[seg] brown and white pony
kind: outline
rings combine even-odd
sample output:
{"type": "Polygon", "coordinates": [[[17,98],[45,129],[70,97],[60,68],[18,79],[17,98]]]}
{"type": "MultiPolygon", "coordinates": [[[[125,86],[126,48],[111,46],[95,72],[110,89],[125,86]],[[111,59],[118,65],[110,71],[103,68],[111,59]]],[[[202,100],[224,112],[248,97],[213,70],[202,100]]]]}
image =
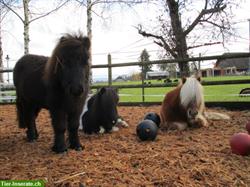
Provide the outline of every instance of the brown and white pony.
{"type": "Polygon", "coordinates": [[[204,116],[204,111],[205,107],[204,102],[203,88],[200,82],[200,77],[193,76],[188,78],[183,78],[180,84],[174,89],[167,93],[162,103],[161,110],[161,128],[167,130],[171,129],[172,130],[176,129],[179,130],[184,130],[188,127],[198,128],[197,127],[207,126],[207,121],[204,116]]]}

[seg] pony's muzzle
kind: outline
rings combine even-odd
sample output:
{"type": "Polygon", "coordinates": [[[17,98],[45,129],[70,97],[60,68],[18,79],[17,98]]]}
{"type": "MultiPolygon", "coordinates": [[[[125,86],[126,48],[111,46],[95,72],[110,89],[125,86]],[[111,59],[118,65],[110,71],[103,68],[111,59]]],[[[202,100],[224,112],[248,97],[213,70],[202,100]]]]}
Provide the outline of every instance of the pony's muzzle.
{"type": "Polygon", "coordinates": [[[70,94],[74,96],[81,96],[84,91],[84,89],[82,85],[78,85],[80,86],[70,87],[70,94]]]}
{"type": "Polygon", "coordinates": [[[189,120],[191,120],[195,119],[198,114],[198,110],[191,108],[190,107],[187,111],[187,116],[189,120]]]}

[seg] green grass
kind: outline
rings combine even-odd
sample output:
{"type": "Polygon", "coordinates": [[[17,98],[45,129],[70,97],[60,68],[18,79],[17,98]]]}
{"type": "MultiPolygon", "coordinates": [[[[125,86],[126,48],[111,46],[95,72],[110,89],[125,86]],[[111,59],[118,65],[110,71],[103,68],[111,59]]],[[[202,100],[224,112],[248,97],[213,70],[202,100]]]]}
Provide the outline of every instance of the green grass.
{"type": "Polygon", "coordinates": [[[216,81],[231,80],[239,80],[250,79],[250,76],[218,76],[214,77],[206,77],[202,78],[202,80],[207,81],[216,81]]]}
{"type": "MultiPolygon", "coordinates": [[[[250,88],[250,84],[234,84],[232,85],[222,85],[204,86],[204,89],[205,101],[250,101],[250,97],[241,97],[237,96],[242,89],[246,88],[250,88]]],[[[140,88],[128,88],[124,89],[119,89],[120,99],[121,102],[141,102],[142,100],[142,89],[140,88]]],[[[163,99],[166,93],[172,89],[174,88],[172,87],[164,87],[160,88],[145,88],[145,101],[147,102],[151,102],[156,101],[161,102],[163,99]]],[[[204,81],[208,81],[229,80],[235,80],[250,79],[250,76],[224,76],[222,77],[213,77],[203,78],[204,81]]],[[[111,83],[114,85],[124,85],[141,84],[141,81],[129,81],[127,82],[117,82],[111,83]]],[[[152,84],[163,83],[163,81],[152,80],[151,82],[152,84]]],[[[103,86],[107,85],[107,83],[103,83],[101,84],[97,84],[103,86]]],[[[14,92],[10,92],[9,95],[14,95],[14,92]]]]}
{"type": "MultiPolygon", "coordinates": [[[[204,89],[205,101],[250,101],[250,97],[241,97],[237,96],[242,89],[246,88],[250,88],[250,84],[233,84],[231,85],[222,85],[204,86],[204,89]]],[[[140,88],[128,88],[124,89],[119,89],[120,99],[121,102],[141,102],[142,100],[142,89],[140,88]]],[[[172,87],[164,87],[160,88],[145,88],[145,101],[148,102],[158,101],[162,101],[166,93],[172,89],[174,88],[172,87]]],[[[237,80],[250,79],[250,76],[222,76],[220,77],[206,77],[201,79],[204,81],[212,81],[233,80],[237,80]]],[[[124,85],[141,84],[141,81],[128,81],[126,82],[115,82],[111,84],[113,85],[124,85]]],[[[156,84],[163,83],[163,81],[154,80],[150,80],[152,84],[156,84]]],[[[97,84],[100,85],[107,85],[107,83],[102,83],[104,84],[97,84]]],[[[148,80],[144,81],[148,83],[148,80]]]]}
{"type": "MultiPolygon", "coordinates": [[[[204,77],[203,76],[202,81],[215,81],[232,80],[239,80],[250,79],[250,76],[218,76],[216,77],[204,77]]],[[[126,85],[141,84],[141,81],[128,81],[124,82],[112,82],[112,85],[126,85]]],[[[145,80],[145,82],[151,82],[151,84],[160,84],[165,82],[162,80],[145,80]]],[[[104,83],[95,83],[92,85],[97,86],[106,86],[109,84],[106,82],[102,82],[104,83]]],[[[172,81],[176,79],[171,79],[172,81]]]]}
{"type": "MultiPolygon", "coordinates": [[[[1,99],[3,98],[7,98],[5,97],[11,96],[12,97],[16,95],[16,92],[14,91],[5,91],[7,92],[3,92],[1,93],[0,102],[1,103],[9,102],[9,99],[5,100],[7,99],[1,99]]],[[[10,100],[12,100],[11,98],[10,100]]]]}
{"type": "Polygon", "coordinates": [[[250,96],[246,97],[240,97],[236,95],[239,94],[241,90],[248,87],[249,89],[250,87],[250,85],[248,84],[236,84],[234,85],[223,85],[209,86],[205,86],[204,89],[205,101],[250,101],[250,96]]]}
{"type": "MultiPolygon", "coordinates": [[[[237,96],[241,90],[242,89],[248,87],[250,87],[250,85],[246,84],[238,84],[234,85],[224,85],[208,86],[204,86],[204,89],[205,101],[250,101],[250,97],[241,97],[237,96]]],[[[146,88],[145,91],[145,101],[148,102],[158,101],[162,101],[166,93],[172,89],[174,88],[172,87],[167,87],[165,88],[146,88]]],[[[135,88],[133,89],[120,89],[119,91],[120,97],[120,101],[123,102],[141,102],[142,98],[141,94],[142,92],[140,88],[135,88]],[[124,95],[127,94],[129,95],[124,95]]]]}

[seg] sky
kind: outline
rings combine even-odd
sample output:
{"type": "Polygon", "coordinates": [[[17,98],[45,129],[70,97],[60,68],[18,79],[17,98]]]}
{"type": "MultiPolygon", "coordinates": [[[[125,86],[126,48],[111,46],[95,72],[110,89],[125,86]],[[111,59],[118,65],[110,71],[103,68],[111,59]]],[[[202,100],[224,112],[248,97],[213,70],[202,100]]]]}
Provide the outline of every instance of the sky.
{"type": "MultiPolygon", "coordinates": [[[[107,64],[107,55],[110,53],[112,57],[112,63],[131,62],[137,62],[139,57],[143,49],[147,49],[151,60],[157,59],[161,49],[155,44],[152,39],[141,37],[135,28],[139,23],[150,27],[157,14],[158,8],[151,5],[138,5],[132,8],[116,6],[111,7],[109,10],[104,12],[105,19],[99,17],[103,9],[97,6],[93,7],[93,39],[92,43],[93,57],[93,64],[107,64]]],[[[58,11],[48,16],[33,22],[30,25],[30,53],[35,54],[50,56],[53,49],[59,38],[66,33],[75,33],[80,31],[86,34],[86,8],[73,4],[69,4],[58,11]]],[[[211,47],[203,47],[193,52],[193,56],[198,56],[200,52],[203,55],[219,55],[225,52],[249,52],[249,34],[250,2],[246,0],[237,0],[241,3],[238,9],[233,10],[235,17],[233,21],[237,30],[236,37],[231,39],[224,47],[218,45],[211,47]]],[[[21,21],[15,15],[10,12],[3,22],[2,29],[3,41],[3,57],[10,56],[9,67],[14,67],[15,63],[23,54],[23,26],[21,21]]],[[[33,0],[30,9],[32,11],[41,12],[45,12],[52,9],[55,2],[52,0],[33,0]]],[[[113,78],[120,75],[131,74],[140,71],[138,67],[113,68],[113,78]]],[[[107,69],[93,69],[93,76],[94,80],[103,80],[107,79],[107,69]]],[[[213,62],[203,63],[201,68],[212,67],[213,62]]],[[[22,15],[22,10],[16,10],[22,15]]],[[[6,60],[4,60],[5,68],[7,65],[6,60]]]]}

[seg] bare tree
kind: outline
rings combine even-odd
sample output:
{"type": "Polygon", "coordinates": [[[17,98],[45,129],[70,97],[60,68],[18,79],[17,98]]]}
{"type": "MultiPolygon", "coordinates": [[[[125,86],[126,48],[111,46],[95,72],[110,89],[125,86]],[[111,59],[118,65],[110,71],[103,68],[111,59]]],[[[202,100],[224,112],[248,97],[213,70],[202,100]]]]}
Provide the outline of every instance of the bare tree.
{"type": "MultiPolygon", "coordinates": [[[[3,68],[3,57],[2,42],[2,22],[3,18],[4,10],[2,6],[0,6],[0,68],[3,68]]],[[[4,74],[0,73],[0,83],[3,82],[3,75],[4,74]]]]}
{"type": "MultiPolygon", "coordinates": [[[[9,9],[4,6],[1,3],[0,5],[0,68],[3,68],[3,57],[2,42],[2,27],[3,21],[7,14],[9,10],[9,9]]],[[[9,5],[7,6],[11,6],[11,4],[15,1],[13,0],[9,0],[5,2],[9,5]]],[[[0,73],[0,82],[3,82],[3,75],[4,74],[0,73]]]]}
{"type": "MultiPolygon", "coordinates": [[[[232,26],[230,22],[233,15],[230,8],[235,5],[233,0],[161,0],[157,1],[162,8],[161,14],[157,17],[158,29],[156,32],[146,28],[141,25],[137,27],[139,34],[145,37],[153,38],[156,44],[164,49],[168,57],[175,58],[185,59],[189,57],[189,50],[199,47],[221,43],[225,41],[232,32],[232,26]]],[[[179,62],[178,65],[180,70],[181,76],[189,76],[189,67],[188,62],[179,62]]]]}
{"type": "Polygon", "coordinates": [[[1,0],[0,3],[1,3],[0,5],[6,7],[12,12],[20,19],[24,26],[24,54],[28,54],[29,52],[29,44],[30,40],[29,33],[29,27],[31,23],[37,20],[47,16],[55,12],[65,5],[69,0],[63,0],[65,1],[59,0],[59,1],[58,5],[53,9],[45,13],[39,14],[30,20],[31,16],[32,15],[36,15],[29,10],[29,4],[31,0],[23,0],[23,10],[24,16],[22,16],[12,7],[7,3],[7,0],[1,0]]]}
{"type": "MultiPolygon", "coordinates": [[[[3,58],[1,57],[3,57],[2,42],[2,33],[1,35],[2,31],[2,26],[1,28],[2,22],[2,9],[0,6],[0,68],[3,68],[3,58]]],[[[0,73],[0,83],[3,82],[3,75],[4,74],[0,73]]]]}
{"type": "MultiPolygon", "coordinates": [[[[93,13],[98,16],[101,17],[104,10],[109,10],[110,7],[115,4],[125,5],[129,7],[130,7],[137,4],[148,2],[148,0],[75,0],[82,5],[87,8],[87,26],[86,24],[87,30],[87,35],[89,38],[91,42],[92,40],[93,35],[92,32],[92,18],[93,20],[92,13],[93,13]],[[98,14],[100,13],[95,12],[93,7],[98,5],[103,5],[103,9],[102,13],[98,14]]],[[[92,48],[88,51],[90,51],[90,59],[89,61],[91,65],[92,63],[92,48]]],[[[92,81],[92,71],[90,71],[90,81],[92,81]]]]}

